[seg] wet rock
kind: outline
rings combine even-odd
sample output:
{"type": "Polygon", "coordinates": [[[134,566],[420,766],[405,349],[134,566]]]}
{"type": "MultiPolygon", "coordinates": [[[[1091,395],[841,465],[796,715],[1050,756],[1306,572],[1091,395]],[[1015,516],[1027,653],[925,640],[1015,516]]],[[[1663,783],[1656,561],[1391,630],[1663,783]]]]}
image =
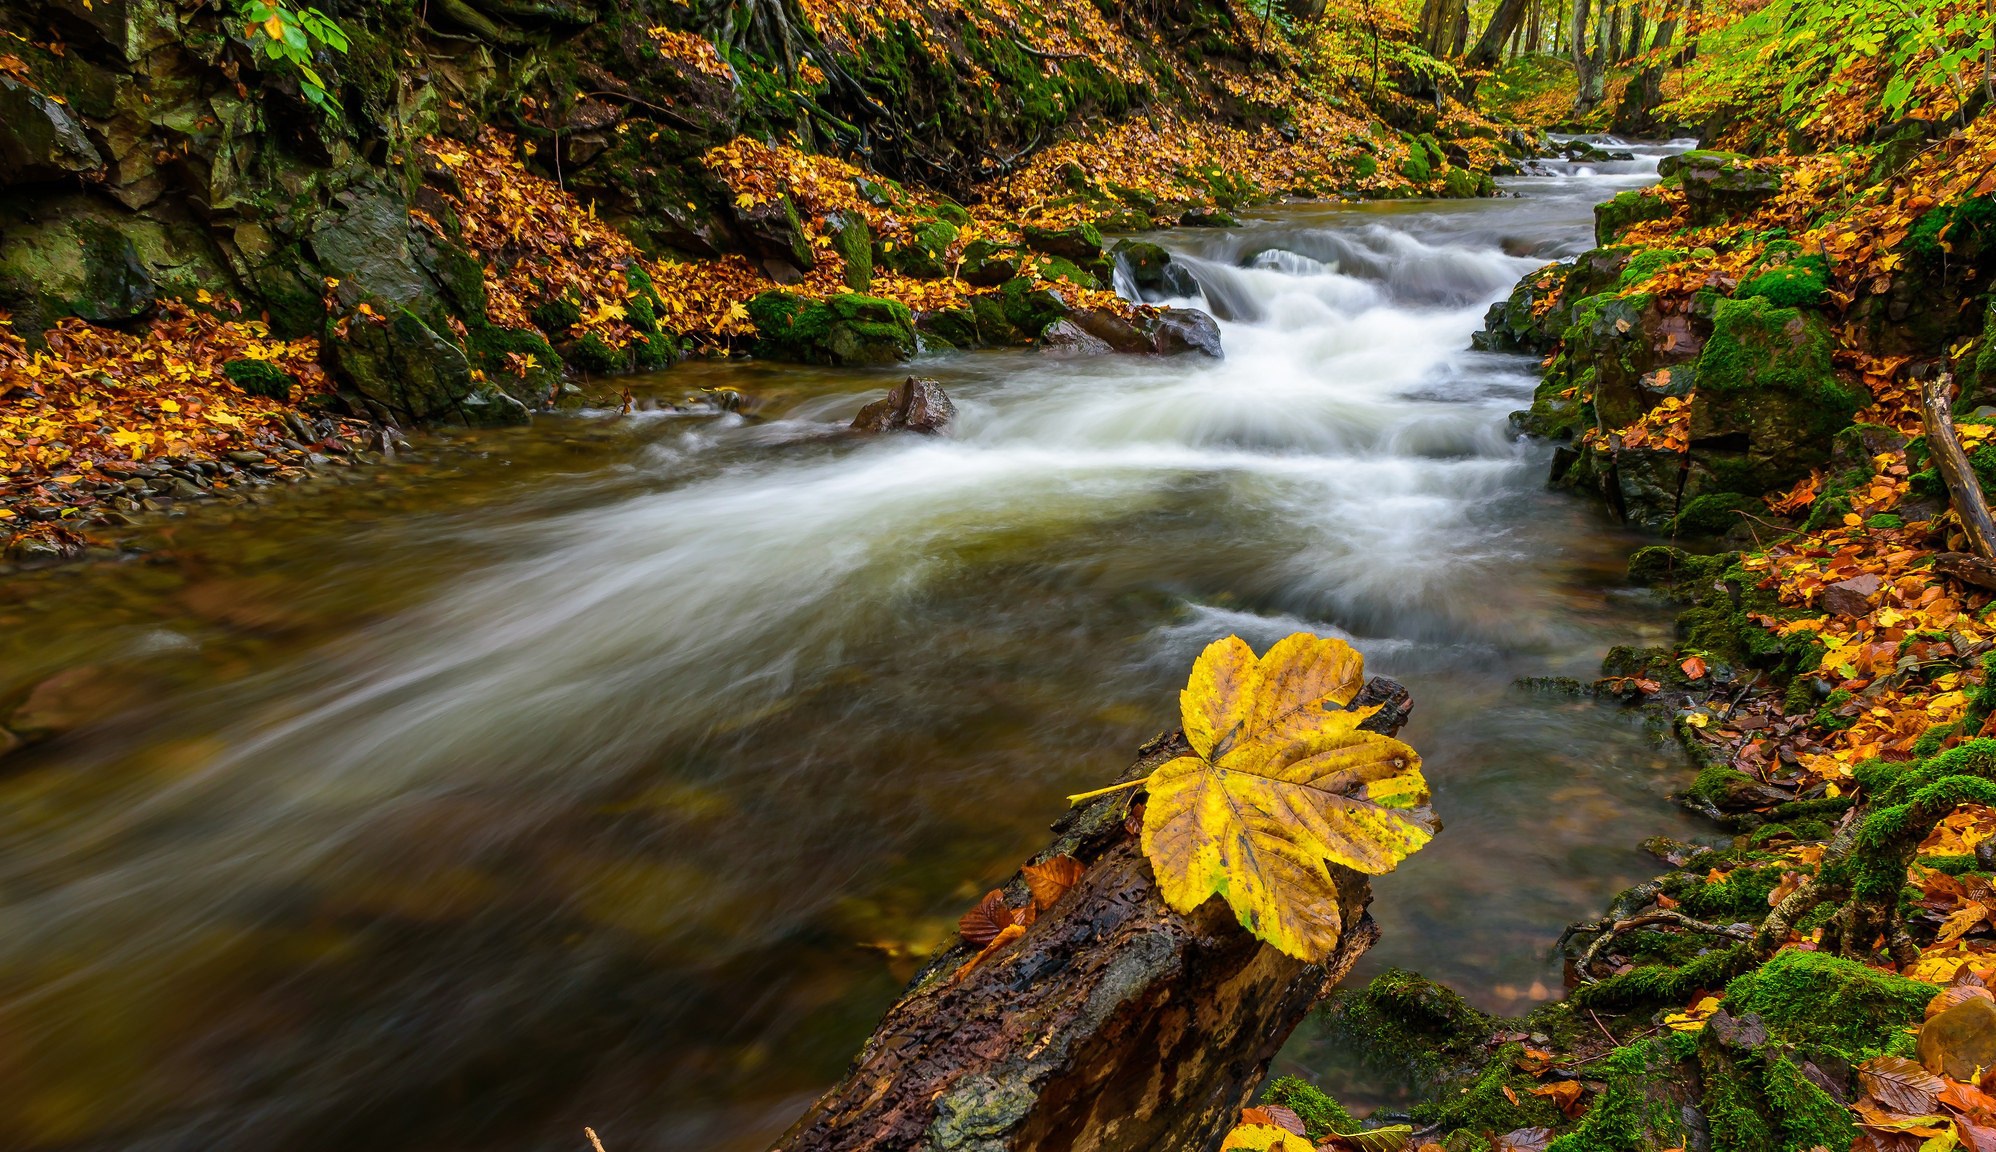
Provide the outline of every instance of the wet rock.
{"type": "Polygon", "coordinates": [[[937,380],[910,376],[882,399],[864,406],[850,424],[851,430],[868,433],[907,431],[934,435],[948,432],[954,423],[957,411],[937,380]]]}
{"type": "Polygon", "coordinates": [[[0,234],[0,300],[27,303],[48,320],[71,314],[99,323],[117,322],[141,317],[153,307],[157,288],[129,235],[98,215],[77,215],[13,227],[0,234]]]}
{"type": "Polygon", "coordinates": [[[1996,1067],[1996,1003],[1978,997],[1969,999],[1930,1018],[1921,1027],[1916,1044],[1920,1063],[1932,1073],[1972,1083],[1980,1070],[1996,1067]]]}
{"type": "Polygon", "coordinates": [[[773,200],[734,208],[735,223],[747,248],[778,283],[794,283],[802,279],[802,274],[815,268],[815,258],[794,205],[786,194],[773,200]]]}
{"type": "Polygon", "coordinates": [[[1196,353],[1219,358],[1224,357],[1217,323],[1206,313],[1193,309],[1169,308],[1127,317],[1106,310],[1078,309],[1047,329],[1041,340],[1047,348],[1067,354],[1098,354],[1108,352],[1128,354],[1170,355],[1196,353]]]}
{"type": "Polygon", "coordinates": [[[34,183],[70,177],[101,169],[105,160],[91,142],[73,111],[66,105],[8,77],[0,75],[0,186],[34,183]]]}
{"type": "Polygon", "coordinates": [[[1170,253],[1159,245],[1143,241],[1121,240],[1114,246],[1112,254],[1120,267],[1134,285],[1147,296],[1165,294],[1171,286],[1170,273],[1174,267],[1170,253]]]}
{"type": "Polygon", "coordinates": [[[1835,436],[1870,399],[1861,389],[1839,380],[1830,359],[1831,338],[1825,321],[1814,313],[1775,307],[1766,299],[1720,300],[1713,315],[1712,332],[1695,366],[1700,402],[1694,405],[1690,433],[1695,455],[1713,475],[1713,489],[1755,494],[1785,486],[1828,459],[1835,436]]]}
{"type": "Polygon", "coordinates": [[[1189,210],[1181,214],[1179,220],[1180,226],[1193,227],[1238,227],[1239,220],[1225,211],[1217,208],[1199,208],[1189,210]]]}
{"type": "Polygon", "coordinates": [[[1219,328],[1213,317],[1198,309],[1166,308],[1156,317],[1152,329],[1153,350],[1162,355],[1197,353],[1216,358],[1224,358],[1219,328]]]}
{"type": "Polygon", "coordinates": [[[1110,344],[1086,330],[1069,317],[1055,322],[1044,331],[1040,338],[1043,349],[1050,354],[1065,356],[1086,356],[1110,354],[1116,350],[1110,344]]]}
{"type": "Polygon", "coordinates": [[[444,419],[456,414],[477,387],[465,351],[414,312],[383,303],[369,306],[374,315],[354,311],[341,318],[345,323],[345,336],[331,335],[323,347],[337,376],[366,400],[381,405],[405,422],[423,422],[444,419]],[[382,307],[393,309],[386,316],[379,315],[382,307]]]}
{"type": "Polygon", "coordinates": [[[857,295],[836,295],[817,302],[785,292],[768,292],[751,301],[747,308],[758,332],[755,354],[772,359],[846,366],[891,363],[912,358],[918,348],[910,310],[896,301],[857,295]]]}
{"type": "Polygon", "coordinates": [[[123,709],[139,697],[143,688],[117,669],[99,665],[87,665],[63,670],[37,684],[7,720],[7,728],[22,739],[32,742],[48,739],[105,718],[123,709]]]}

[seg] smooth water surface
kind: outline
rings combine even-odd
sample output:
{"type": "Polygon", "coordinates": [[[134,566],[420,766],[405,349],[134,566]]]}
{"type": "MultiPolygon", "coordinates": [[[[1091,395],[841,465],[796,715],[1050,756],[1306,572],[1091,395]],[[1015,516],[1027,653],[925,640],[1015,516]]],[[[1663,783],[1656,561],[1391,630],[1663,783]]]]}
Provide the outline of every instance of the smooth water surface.
{"type": "Polygon", "coordinates": [[[753,418],[596,410],[503,432],[464,433],[340,484],[158,526],[144,560],[16,575],[0,583],[0,693],[59,677],[41,698],[90,722],[63,738],[0,760],[0,1149],[573,1149],[587,1123],[614,1149],[759,1149],[831,1080],[957,914],[1043,842],[1068,793],[1108,782],[1147,736],[1175,725],[1176,690],[1203,644],[1234,631],[1260,647],[1298,628],[1347,637],[1415,694],[1407,738],[1424,754],[1445,834],[1375,888],[1384,939],[1365,964],[1417,966],[1493,1009],[1519,1010],[1558,992],[1548,947],[1561,926],[1649,871],[1636,840],[1697,830],[1666,803],[1682,765],[1618,710],[1513,688],[1517,676],[1592,675],[1608,645],[1665,640],[1667,613],[1620,581],[1630,540],[1589,503],[1544,490],[1547,447],[1515,439],[1505,416],[1529,402],[1534,363],[1464,350],[1486,306],[1538,263],[1588,247],[1593,202],[1654,178],[1655,149],[1634,162],[1507,180],[1517,199],[1276,210],[1230,231],[1170,234],[1224,325],[1224,362],[988,353],[926,360],[962,413],[957,437],[852,439],[837,430],[897,376],[760,365],[685,365],[636,388],[738,387],[758,403],[753,418]]]}

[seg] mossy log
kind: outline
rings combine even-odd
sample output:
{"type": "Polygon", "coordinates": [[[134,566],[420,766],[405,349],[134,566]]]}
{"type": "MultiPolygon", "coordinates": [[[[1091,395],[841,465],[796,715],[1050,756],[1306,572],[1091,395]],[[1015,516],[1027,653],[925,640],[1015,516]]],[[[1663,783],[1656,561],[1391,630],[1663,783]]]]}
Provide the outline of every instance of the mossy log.
{"type": "MultiPolygon", "coordinates": [[[[1124,791],[1077,808],[1056,825],[1054,842],[1035,859],[1070,854],[1086,866],[1079,882],[1006,949],[965,970],[978,950],[961,943],[935,958],[887,1014],[845,1076],[776,1145],[777,1152],[898,1152],[902,1150],[1110,1152],[1216,1148],[1294,1027],[1376,939],[1367,876],[1334,866],[1347,927],[1337,950],[1320,965],[1294,959],[1252,937],[1218,898],[1183,916],[1163,905],[1148,862],[1125,823],[1135,794],[1124,791]]],[[[1352,705],[1384,704],[1362,727],[1390,735],[1409,713],[1405,688],[1374,677],[1352,705]]],[[[1123,779],[1137,779],[1189,748],[1178,732],[1145,744],[1123,779]]],[[[1004,886],[1010,905],[1023,906],[1028,900],[1023,873],[1004,886]]]]}

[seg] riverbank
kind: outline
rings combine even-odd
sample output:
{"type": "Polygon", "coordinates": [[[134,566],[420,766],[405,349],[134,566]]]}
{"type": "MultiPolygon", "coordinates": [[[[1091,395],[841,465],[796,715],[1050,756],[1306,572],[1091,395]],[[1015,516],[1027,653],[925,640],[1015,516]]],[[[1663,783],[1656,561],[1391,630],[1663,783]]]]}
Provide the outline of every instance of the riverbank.
{"type": "MultiPolygon", "coordinates": [[[[1992,978],[1990,799],[1989,593],[1942,475],[1921,393],[1943,388],[1952,426],[1986,490],[1990,348],[1989,121],[1982,116],[1906,147],[1903,131],[1800,156],[1693,152],[1665,163],[1663,184],[1601,205],[1595,251],[1526,279],[1491,315],[1480,344],[1544,353],[1546,376],[1520,426],[1565,443],[1551,477],[1663,535],[1715,543],[1721,551],[1658,545],[1635,555],[1630,574],[1682,605],[1675,645],[1615,651],[1590,691],[1635,702],[1671,729],[1701,768],[1682,798],[1735,836],[1646,843],[1666,868],[1561,938],[1570,991],[1518,1021],[1483,1015],[1447,989],[1405,972],[1341,993],[1329,1030],[1418,1093],[1410,1117],[1437,1145],[1581,1150],[1911,1148],[1928,1139],[1985,1147],[1985,1116],[1945,1084],[1975,1078],[1967,1052],[1996,1038],[1978,1009],[1935,1017],[1992,978]],[[1875,1078],[1911,1069],[1938,1093],[1896,1097],[1875,1078]]],[[[1269,1097],[1306,1114],[1331,1107],[1303,1083],[1284,1082],[1269,1097]]]]}
{"type": "MultiPolygon", "coordinates": [[[[50,0],[6,17],[5,92],[23,116],[6,146],[25,159],[0,188],[0,212],[22,221],[0,233],[0,530],[16,560],[79,555],[92,529],[128,513],[110,489],[154,480],[225,489],[353,441],[430,423],[506,425],[573,401],[572,379],[661,369],[691,354],[861,365],[908,360],[921,348],[1035,346],[1053,343],[1143,353],[1214,350],[1211,327],[1109,290],[1118,271],[1100,233],[1228,223],[1241,208],[1293,197],[1477,196],[1522,145],[1446,93],[1425,104],[1343,73],[1353,30],[1331,23],[1274,37],[1238,3],[1154,6],[1112,22],[1095,13],[1056,20],[1031,5],[996,17],[943,0],[913,6],[697,13],[677,4],[533,14],[453,4],[445,16],[370,10],[296,35],[325,41],[308,74],[257,48],[270,34],[205,11],[182,16],[122,2],[102,15],[50,0]],[[136,142],[176,133],[182,119],[209,126],[154,156],[136,142]],[[167,76],[187,78],[175,107],[155,107],[149,91],[167,76]]],[[[1137,288],[1155,295],[1167,273],[1155,247],[1121,258],[1137,288]]],[[[1419,53],[1398,52],[1392,75],[1420,65],[1419,53]]]]}

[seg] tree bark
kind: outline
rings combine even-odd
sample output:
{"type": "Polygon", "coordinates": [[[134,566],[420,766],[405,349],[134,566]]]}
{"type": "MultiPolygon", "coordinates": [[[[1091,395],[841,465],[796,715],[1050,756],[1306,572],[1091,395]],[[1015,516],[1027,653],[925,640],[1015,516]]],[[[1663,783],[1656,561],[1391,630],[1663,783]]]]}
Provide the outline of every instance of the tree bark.
{"type": "Polygon", "coordinates": [[[1954,392],[1951,375],[1942,374],[1925,383],[1922,392],[1922,417],[1930,451],[1948,489],[1951,504],[1975,555],[1984,560],[1996,560],[1996,525],[1978,480],[1954,428],[1951,414],[1954,392]]]}
{"type": "Polygon", "coordinates": [[[1527,7],[1527,0],[1501,0],[1473,50],[1469,54],[1465,63],[1471,68],[1490,68],[1499,63],[1506,42],[1510,40],[1521,23],[1527,7]]]}
{"type": "Polygon", "coordinates": [[[1589,0],[1573,0],[1571,32],[1571,56],[1576,75],[1577,89],[1572,113],[1577,116],[1583,114],[1594,106],[1589,94],[1594,86],[1595,69],[1588,51],[1587,32],[1591,5],[1589,0]]]}
{"type": "Polygon", "coordinates": [[[1677,13],[1673,10],[1658,25],[1652,50],[1657,57],[1646,65],[1625,89],[1612,126],[1615,132],[1632,135],[1648,135],[1657,128],[1655,110],[1662,103],[1665,60],[1677,26],[1677,13]]]}
{"type": "MultiPolygon", "coordinates": [[[[824,1095],[776,1145],[774,1152],[1131,1152],[1212,1146],[1231,1127],[1295,1025],[1378,936],[1365,907],[1371,896],[1365,875],[1334,867],[1346,920],[1340,947],[1321,965],[1292,959],[1250,935],[1218,898],[1183,916],[1164,906],[1137,838],[1124,826],[1133,791],[1102,796],[1066,815],[1041,859],[1071,854],[1086,866],[1079,882],[1010,946],[965,972],[977,949],[960,943],[935,958],[887,1014],[840,1083],[824,1095]]],[[[1406,689],[1375,677],[1353,704],[1385,703],[1362,727],[1395,732],[1408,715],[1406,689]]],[[[1179,732],[1146,743],[1124,779],[1137,779],[1188,749],[1179,732]]],[[[1022,874],[1004,888],[1013,907],[1027,903],[1022,874]]]]}

